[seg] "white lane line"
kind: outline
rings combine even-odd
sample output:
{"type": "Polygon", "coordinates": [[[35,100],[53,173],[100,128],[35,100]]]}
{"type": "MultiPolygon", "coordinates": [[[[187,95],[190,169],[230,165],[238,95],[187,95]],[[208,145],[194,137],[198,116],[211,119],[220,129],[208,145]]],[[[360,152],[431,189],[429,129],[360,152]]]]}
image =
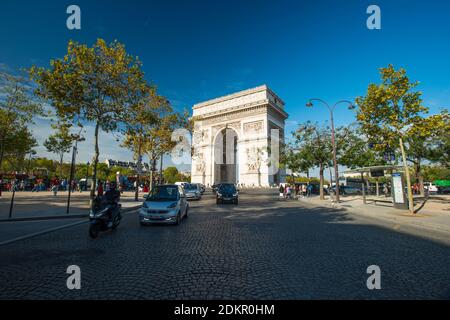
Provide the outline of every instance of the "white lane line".
{"type": "MultiPolygon", "coordinates": [[[[34,237],[49,233],[63,229],[89,222],[89,220],[81,220],[83,221],[79,221],[72,223],[56,227],[48,229],[34,233],[23,236],[18,237],[8,240],[1,242],[0,241],[0,246],[6,245],[15,242],[22,240],[28,239],[34,237]]],[[[124,215],[127,215],[136,211],[139,210],[138,207],[137,209],[133,209],[128,211],[123,212],[124,215]]]]}
{"type": "Polygon", "coordinates": [[[0,246],[1,246],[12,243],[18,241],[23,240],[37,236],[52,232],[77,225],[88,222],[88,220],[82,220],[84,221],[79,221],[72,223],[48,229],[30,234],[23,236],[18,237],[1,242],[0,241],[0,246]]]}

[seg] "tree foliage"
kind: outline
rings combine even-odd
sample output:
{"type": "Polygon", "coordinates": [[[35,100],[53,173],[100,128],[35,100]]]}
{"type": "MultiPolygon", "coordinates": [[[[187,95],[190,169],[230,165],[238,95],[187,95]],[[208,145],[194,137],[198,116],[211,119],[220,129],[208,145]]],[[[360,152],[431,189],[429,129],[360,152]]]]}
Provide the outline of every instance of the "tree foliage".
{"type": "MultiPolygon", "coordinates": [[[[133,95],[135,91],[143,90],[146,84],[139,59],[128,54],[123,45],[116,41],[109,44],[99,38],[96,43],[91,47],[71,41],[69,42],[67,53],[63,58],[52,60],[48,69],[34,67],[29,71],[32,77],[39,85],[35,92],[40,96],[51,101],[51,105],[55,108],[57,116],[61,119],[70,121],[74,123],[91,122],[95,125],[94,138],[93,176],[95,182],[99,155],[99,147],[98,138],[100,129],[106,132],[117,130],[118,127],[126,118],[130,101],[129,97],[133,95]]],[[[96,186],[94,182],[91,191],[91,198],[94,198],[96,186]]]]}
{"type": "Polygon", "coordinates": [[[28,128],[36,116],[45,116],[44,110],[41,102],[33,96],[30,84],[26,79],[20,76],[15,76],[4,72],[0,72],[0,170],[5,159],[16,169],[19,164],[23,162],[25,155],[30,152],[32,148],[36,146],[36,140],[32,137],[32,133],[28,128]]]}
{"type": "Polygon", "coordinates": [[[407,161],[407,150],[409,150],[409,159],[414,159],[420,164],[424,150],[421,146],[422,142],[430,137],[441,132],[445,126],[443,115],[436,115],[425,118],[425,115],[429,112],[429,108],[423,105],[421,91],[414,91],[419,82],[411,82],[404,69],[395,70],[392,65],[380,69],[381,84],[370,84],[367,91],[366,96],[355,99],[359,107],[357,118],[363,131],[378,149],[382,150],[399,148],[402,154],[403,164],[406,175],[409,207],[412,213],[414,209],[410,176],[407,161]]]}
{"type": "Polygon", "coordinates": [[[54,153],[58,155],[60,159],[60,178],[62,175],[62,170],[63,160],[64,154],[69,152],[71,149],[73,138],[70,133],[70,129],[71,125],[64,122],[52,125],[53,129],[56,129],[56,132],[48,137],[44,142],[44,146],[45,146],[48,152],[54,153]]]}
{"type": "Polygon", "coordinates": [[[324,169],[331,166],[332,156],[331,129],[327,126],[321,126],[316,123],[307,122],[300,125],[297,130],[293,134],[295,141],[293,142],[294,150],[296,151],[301,155],[305,156],[308,164],[319,168],[320,184],[320,196],[323,201],[324,197],[323,189],[324,183],[324,169]]]}

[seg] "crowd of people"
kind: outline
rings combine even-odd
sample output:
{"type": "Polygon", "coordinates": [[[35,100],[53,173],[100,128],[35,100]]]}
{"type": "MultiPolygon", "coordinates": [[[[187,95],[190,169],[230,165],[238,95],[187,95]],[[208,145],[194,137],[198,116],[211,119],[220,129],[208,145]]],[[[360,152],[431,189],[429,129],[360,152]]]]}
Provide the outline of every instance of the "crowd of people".
{"type": "Polygon", "coordinates": [[[301,197],[301,198],[305,197],[309,197],[312,195],[313,187],[311,183],[306,183],[308,184],[280,184],[279,191],[280,199],[295,199],[301,197]]]}

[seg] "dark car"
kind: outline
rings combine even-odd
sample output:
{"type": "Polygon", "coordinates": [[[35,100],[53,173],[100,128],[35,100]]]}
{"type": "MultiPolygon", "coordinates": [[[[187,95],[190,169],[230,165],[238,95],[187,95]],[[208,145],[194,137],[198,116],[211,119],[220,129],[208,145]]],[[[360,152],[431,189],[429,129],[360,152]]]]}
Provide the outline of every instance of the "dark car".
{"type": "Polygon", "coordinates": [[[345,195],[358,195],[362,194],[362,193],[361,189],[355,187],[349,186],[341,186],[339,189],[340,194],[345,195]]]}
{"type": "Polygon", "coordinates": [[[447,187],[438,187],[438,193],[441,194],[450,194],[450,186],[445,186],[447,187]]]}
{"type": "Polygon", "coordinates": [[[214,194],[218,193],[217,192],[217,191],[221,185],[223,183],[216,183],[218,184],[213,184],[211,187],[214,194]]]}
{"type": "MultiPolygon", "coordinates": [[[[348,186],[340,186],[339,189],[339,194],[342,195],[358,195],[362,193],[360,189],[354,187],[348,186]]],[[[332,194],[335,194],[336,192],[336,186],[332,186],[334,187],[331,189],[332,194]]]]}
{"type": "Polygon", "coordinates": [[[216,195],[216,204],[219,204],[227,202],[232,203],[237,205],[238,203],[238,191],[235,186],[234,184],[225,183],[221,183],[217,188],[216,195]]]}

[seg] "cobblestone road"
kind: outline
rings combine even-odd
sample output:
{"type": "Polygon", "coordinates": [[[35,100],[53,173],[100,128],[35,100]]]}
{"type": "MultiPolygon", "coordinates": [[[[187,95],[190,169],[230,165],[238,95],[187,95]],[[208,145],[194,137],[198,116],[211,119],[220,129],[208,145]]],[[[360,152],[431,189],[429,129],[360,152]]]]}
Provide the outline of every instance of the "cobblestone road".
{"type": "Polygon", "coordinates": [[[271,299],[352,298],[375,299],[431,298],[450,299],[450,246],[418,236],[404,234],[375,222],[368,223],[344,212],[321,208],[307,208],[296,202],[276,201],[276,195],[248,191],[242,193],[239,206],[228,205],[216,206],[211,194],[200,201],[191,203],[190,216],[179,226],[140,227],[136,213],[128,214],[116,232],[104,233],[99,239],[92,240],[87,237],[88,224],[84,224],[0,247],[0,299],[88,299],[271,299]],[[366,267],[374,264],[381,267],[381,290],[369,291],[366,286],[366,267]],[[74,264],[81,267],[81,290],[68,290],[66,286],[66,268],[74,264]]]}

